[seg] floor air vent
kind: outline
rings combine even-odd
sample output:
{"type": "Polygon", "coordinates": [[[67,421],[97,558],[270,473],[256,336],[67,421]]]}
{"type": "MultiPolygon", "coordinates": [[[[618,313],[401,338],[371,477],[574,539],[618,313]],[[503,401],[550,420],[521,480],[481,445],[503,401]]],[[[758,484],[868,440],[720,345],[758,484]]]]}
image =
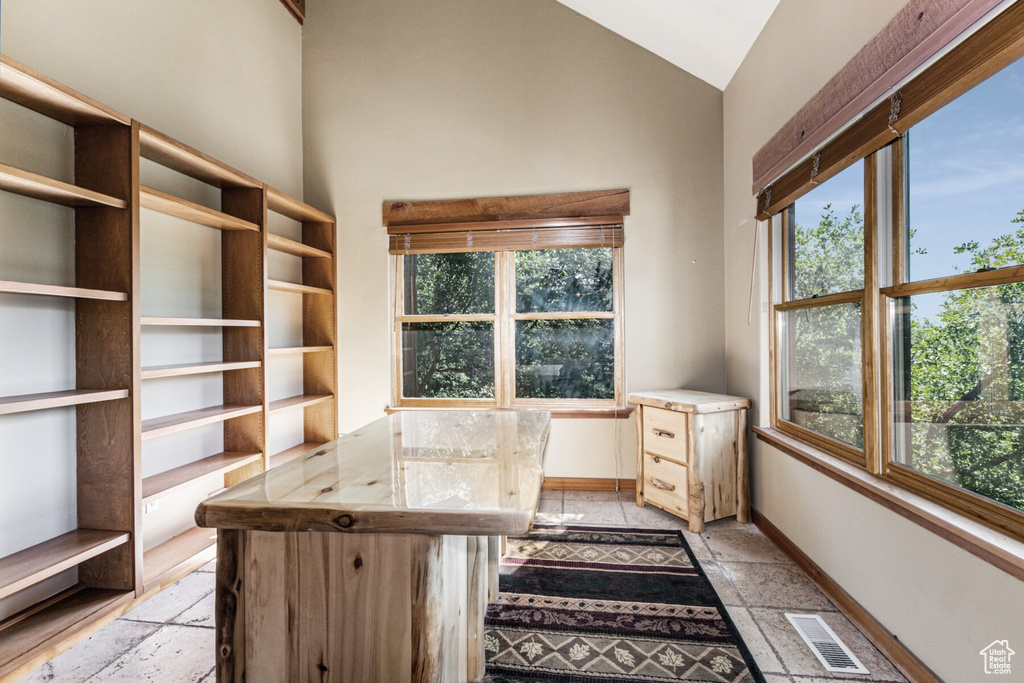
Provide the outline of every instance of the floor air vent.
{"type": "Polygon", "coordinates": [[[785,613],[786,617],[828,671],[855,674],[869,674],[869,672],[832,630],[818,615],[798,614],[785,613]]]}

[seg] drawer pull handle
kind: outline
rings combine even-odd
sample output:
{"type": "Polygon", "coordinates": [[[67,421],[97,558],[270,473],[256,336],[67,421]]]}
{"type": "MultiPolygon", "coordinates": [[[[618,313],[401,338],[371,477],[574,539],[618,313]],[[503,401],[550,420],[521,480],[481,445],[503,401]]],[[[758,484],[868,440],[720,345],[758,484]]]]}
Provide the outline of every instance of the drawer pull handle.
{"type": "Polygon", "coordinates": [[[656,428],[652,428],[652,433],[656,436],[663,437],[671,439],[675,437],[675,433],[656,428]]]}
{"type": "Polygon", "coordinates": [[[653,462],[656,463],[660,463],[661,461],[661,459],[660,458],[655,456],[656,457],[652,457],[653,462]]]}
{"type": "Polygon", "coordinates": [[[676,486],[672,484],[668,484],[656,478],[651,478],[651,484],[657,488],[669,491],[675,491],[676,486]]]}

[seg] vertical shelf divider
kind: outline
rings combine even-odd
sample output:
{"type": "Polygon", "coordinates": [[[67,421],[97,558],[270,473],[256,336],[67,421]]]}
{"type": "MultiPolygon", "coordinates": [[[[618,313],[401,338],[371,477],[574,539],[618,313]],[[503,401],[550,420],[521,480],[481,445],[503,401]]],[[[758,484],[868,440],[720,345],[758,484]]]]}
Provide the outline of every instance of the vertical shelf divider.
{"type": "Polygon", "coordinates": [[[78,127],[75,132],[75,182],[82,187],[128,200],[128,208],[90,207],[75,209],[75,255],[76,287],[128,292],[128,301],[80,300],[76,302],[76,389],[129,389],[129,398],[76,406],[77,437],[77,515],[79,528],[130,532],[132,541],[79,564],[79,581],[89,587],[139,592],[141,588],[141,459],[139,315],[139,197],[138,124],[78,127]]]}
{"type": "Polygon", "coordinates": [[[265,325],[267,265],[266,254],[266,228],[267,201],[265,187],[223,187],[221,202],[223,212],[258,225],[259,231],[223,231],[222,236],[222,316],[231,319],[260,320],[259,327],[227,327],[223,329],[223,358],[225,362],[260,360],[260,367],[223,373],[223,392],[225,404],[246,405],[262,405],[261,411],[224,422],[224,450],[230,452],[262,451],[263,459],[225,474],[225,486],[231,486],[270,468],[267,444],[268,407],[266,385],[267,338],[265,325]]]}

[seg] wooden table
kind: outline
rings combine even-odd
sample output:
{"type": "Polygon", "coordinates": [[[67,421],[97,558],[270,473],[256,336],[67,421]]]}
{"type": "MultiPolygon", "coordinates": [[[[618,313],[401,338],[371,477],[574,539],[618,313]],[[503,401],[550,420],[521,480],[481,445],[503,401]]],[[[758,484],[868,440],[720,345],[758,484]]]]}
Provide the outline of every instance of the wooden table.
{"type": "Polygon", "coordinates": [[[402,412],[383,418],[286,464],[240,484],[201,503],[195,512],[198,525],[219,528],[216,590],[217,680],[279,683],[283,681],[472,681],[484,675],[483,622],[487,600],[497,595],[498,536],[525,534],[531,527],[543,481],[542,460],[551,418],[547,412],[402,412]]]}

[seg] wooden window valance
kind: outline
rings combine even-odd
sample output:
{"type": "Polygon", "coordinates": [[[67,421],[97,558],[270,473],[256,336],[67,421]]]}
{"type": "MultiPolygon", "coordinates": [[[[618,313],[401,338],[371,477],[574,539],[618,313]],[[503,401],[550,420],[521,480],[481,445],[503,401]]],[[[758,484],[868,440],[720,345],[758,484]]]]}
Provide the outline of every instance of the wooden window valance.
{"type": "Polygon", "coordinates": [[[1000,4],[1000,0],[913,0],[753,156],[753,191],[758,194],[757,217],[763,219],[779,211],[809,189],[896,138],[908,128],[994,73],[992,55],[1004,57],[999,69],[1021,56],[1024,8],[1021,2],[1016,2],[909,82],[900,85],[908,76],[1000,4]],[[846,127],[828,143],[824,142],[846,127]]]}
{"type": "Polygon", "coordinates": [[[383,206],[383,223],[389,235],[389,254],[603,247],[621,247],[623,240],[622,217],[629,214],[629,189],[604,191],[450,200],[432,200],[413,202],[385,202],[383,206]]]}

